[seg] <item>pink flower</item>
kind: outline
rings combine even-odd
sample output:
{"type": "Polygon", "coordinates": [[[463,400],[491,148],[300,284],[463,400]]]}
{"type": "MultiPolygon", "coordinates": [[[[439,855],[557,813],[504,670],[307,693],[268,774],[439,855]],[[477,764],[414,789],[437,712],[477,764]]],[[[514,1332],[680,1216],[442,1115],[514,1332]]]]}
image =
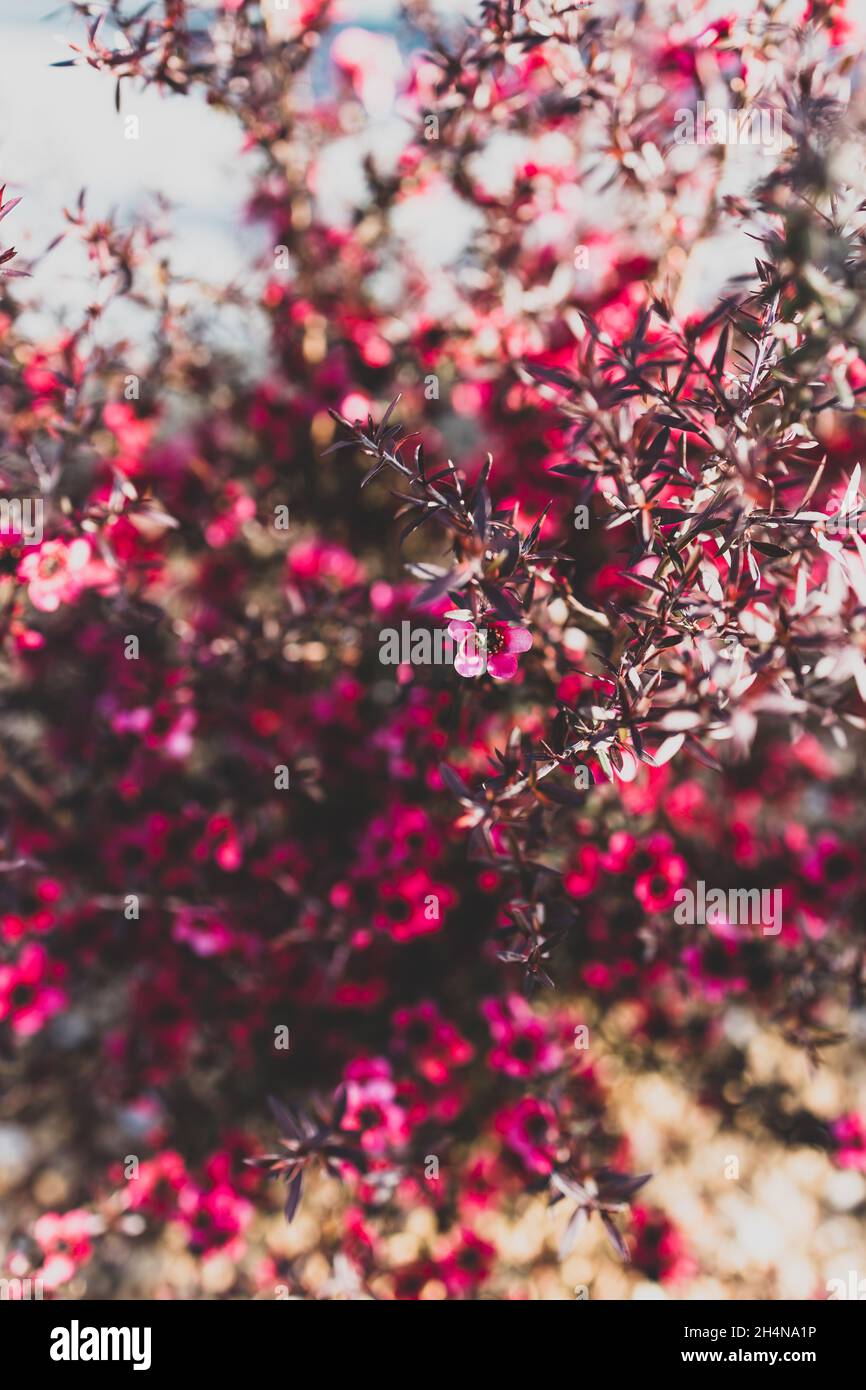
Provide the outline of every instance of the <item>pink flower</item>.
{"type": "Polygon", "coordinates": [[[496,680],[510,680],[517,674],[517,655],[530,649],[532,645],[532,634],[526,629],[502,621],[492,621],[478,627],[467,610],[457,610],[448,626],[449,635],[459,644],[454,665],[459,675],[472,679],[487,671],[496,680]]]}
{"type": "Polygon", "coordinates": [[[505,1000],[489,999],[482,1004],[482,1012],[487,1019],[493,1041],[496,1045],[489,1056],[490,1066],[510,1076],[523,1078],[552,1071],[562,1064],[562,1051],[556,1043],[550,1041],[544,1022],[534,1014],[530,1006],[520,996],[514,995],[505,1000]]]}
{"type": "Polygon", "coordinates": [[[654,871],[641,874],[635,882],[634,889],[635,896],[648,913],[665,911],[673,906],[676,901],[676,890],[679,885],[674,878],[668,876],[660,864],[654,871]]]}
{"type": "Polygon", "coordinates": [[[143,1210],[156,1219],[163,1221],[170,1219],[177,1210],[179,1193],[190,1181],[183,1158],[175,1150],[164,1150],[153,1159],[142,1161],[135,1181],[128,1182],[125,1191],[126,1200],[131,1210],[143,1210]]]}
{"type": "Polygon", "coordinates": [[[601,856],[601,863],[607,872],[617,874],[624,873],[627,869],[636,848],[636,839],[626,831],[615,831],[610,837],[607,851],[601,856]]]}
{"type": "Polygon", "coordinates": [[[50,1291],[68,1282],[93,1254],[91,1237],[98,1229],[99,1223],[92,1213],[84,1209],[74,1209],[64,1213],[46,1212],[35,1220],[32,1233],[43,1254],[43,1265],[33,1273],[50,1291]]]}
{"type": "Polygon", "coordinates": [[[688,1253],[683,1236],[662,1212],[634,1206],[631,1213],[632,1225],[635,1241],[632,1257],[635,1267],[640,1269],[654,1281],[664,1284],[675,1283],[691,1276],[696,1272],[695,1262],[688,1253]]]}
{"type": "Polygon", "coordinates": [[[350,552],[340,545],[311,539],[302,541],[292,547],[287,559],[288,570],[292,579],[300,583],[318,583],[336,591],[349,588],[363,579],[363,567],[350,552]]]}
{"type": "Polygon", "coordinates": [[[119,453],[113,460],[114,466],[127,475],[139,471],[141,461],[149,445],[154,429],[154,421],[139,418],[130,404],[123,402],[108,402],[103,409],[103,420],[107,429],[115,436],[119,447],[119,453]]]}
{"type": "Polygon", "coordinates": [[[39,1032],[48,1020],[64,1007],[66,1000],[65,992],[48,982],[62,975],[62,968],[50,962],[45,949],[40,945],[32,943],[24,947],[15,964],[0,964],[0,1020],[8,1020],[13,1030],[24,1038],[39,1032]]]}
{"type": "Polygon", "coordinates": [[[465,1065],[472,1059],[474,1051],[471,1044],[441,1015],[435,1003],[424,1001],[413,1007],[397,1009],[393,1019],[398,1045],[410,1053],[413,1065],[424,1078],[434,1085],[444,1085],[449,1081],[452,1068],[465,1065]]]}
{"type": "Polygon", "coordinates": [[[819,836],[814,848],[807,856],[803,865],[804,878],[819,888],[821,893],[835,898],[853,890],[857,883],[859,875],[859,857],[855,850],[847,846],[835,835],[827,833],[819,836]]]}
{"type": "Polygon", "coordinates": [[[243,1234],[253,1215],[253,1205],[226,1183],[216,1183],[206,1191],[192,1183],[188,1183],[179,1193],[178,1210],[186,1226],[187,1240],[191,1249],[207,1258],[222,1253],[236,1260],[245,1252],[243,1234]]]}
{"type": "Polygon", "coordinates": [[[841,1167],[855,1169],[866,1172],[866,1122],[863,1117],[855,1113],[849,1113],[838,1118],[831,1126],[832,1133],[837,1145],[836,1159],[841,1167]]]}
{"type": "Polygon", "coordinates": [[[388,932],[397,942],[409,941],[416,937],[440,931],[444,923],[445,911],[455,903],[455,895],[449,885],[433,881],[424,869],[416,868],[383,881],[379,893],[379,901],[374,910],[372,920],[377,929],[388,932]]]}
{"type": "Polygon", "coordinates": [[[641,868],[634,885],[634,894],[646,912],[663,912],[672,907],[676,900],[676,891],[685,882],[687,867],[684,859],[673,851],[670,839],[661,833],[650,837],[645,847],[636,849],[630,865],[631,869],[641,868]]]}
{"type": "Polygon", "coordinates": [[[350,1064],[346,1071],[347,1101],[342,1126],[343,1130],[360,1132],[360,1144],[367,1153],[381,1154],[393,1147],[403,1146],[410,1135],[405,1110],[396,1103],[396,1087],[390,1075],[390,1065],[383,1059],[372,1059],[368,1062],[361,1060],[350,1064]]]}
{"type": "Polygon", "coordinates": [[[458,1296],[472,1292],[489,1277],[497,1252],[495,1247],[479,1238],[473,1231],[464,1228],[460,1233],[459,1239],[440,1264],[439,1273],[451,1296],[458,1296]]]}
{"type": "Polygon", "coordinates": [[[62,603],[74,601],[82,589],[80,577],[90,558],[90,545],[85,539],[77,539],[68,545],[63,540],[45,541],[38,550],[27,555],[21,561],[18,568],[18,577],[28,583],[29,598],[36,608],[46,612],[55,612],[62,603]]]}
{"type": "Polygon", "coordinates": [[[538,1173],[550,1173],[553,1168],[554,1151],[558,1136],[555,1111],[548,1102],[530,1097],[526,1097],[514,1105],[501,1110],[496,1116],[495,1127],[507,1147],[517,1154],[530,1171],[538,1173]]]}
{"type": "Polygon", "coordinates": [[[96,587],[104,589],[116,587],[116,579],[104,561],[93,558],[90,542],[83,537],[68,543],[62,540],[45,541],[36,552],[29,553],[20,562],[17,573],[19,579],[27,583],[30,600],[39,611],[54,612],[64,603],[73,603],[86,588],[96,587]]]}
{"type": "Polygon", "coordinates": [[[584,844],[578,850],[576,856],[577,867],[570,871],[564,878],[564,887],[572,897],[584,897],[594,893],[598,882],[601,856],[596,846],[591,844],[584,844]]]}

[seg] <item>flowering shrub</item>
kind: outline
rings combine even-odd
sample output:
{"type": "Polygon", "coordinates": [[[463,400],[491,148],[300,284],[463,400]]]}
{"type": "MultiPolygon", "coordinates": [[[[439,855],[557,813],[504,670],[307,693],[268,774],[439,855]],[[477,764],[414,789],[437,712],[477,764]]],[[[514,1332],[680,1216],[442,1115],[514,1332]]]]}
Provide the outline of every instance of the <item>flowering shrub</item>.
{"type": "Polygon", "coordinates": [[[866,952],[862,751],[866,694],[866,547],[858,526],[866,380],[862,24],[854,7],[817,0],[724,6],[486,3],[468,23],[412,0],[398,38],[346,22],[327,2],[76,5],[84,26],[56,81],[73,97],[82,64],[105,73],[107,120],[143,88],[231,113],[250,173],[249,218],[264,248],[244,285],[192,289],[163,256],[160,225],[94,219],[85,196],[65,214],[64,236],[84,248],[93,292],[79,323],[36,342],[22,321],[20,285],[37,294],[46,262],[4,250],[0,377],[5,485],[11,500],[39,502],[44,535],[4,528],[0,1030],[10,1079],[1,1120],[28,1138],[30,1160],[3,1244],[9,1274],[42,1279],[51,1295],[451,1298],[572,1297],[613,1260],[676,1292],[720,1273],[675,1217],[663,1174],[684,1134],[661,1152],[630,1126],[624,1096],[639,1078],[672,1077],[737,1158],[750,1145],[803,1152],[858,1183],[866,1150],[862,1052],[866,952]],[[678,138],[699,105],[774,113],[772,145],[735,120],[724,139],[678,138]],[[450,636],[454,661],[381,660],[383,630],[450,636]],[[247,362],[218,330],[239,308],[260,337],[260,358],[247,362]],[[117,340],[105,325],[123,308],[147,314],[156,332],[117,340]],[[675,910],[700,885],[724,895],[695,922],[675,910]],[[749,904],[778,893],[779,930],[749,904]],[[827,1080],[802,1099],[809,1066],[827,1080]]]}

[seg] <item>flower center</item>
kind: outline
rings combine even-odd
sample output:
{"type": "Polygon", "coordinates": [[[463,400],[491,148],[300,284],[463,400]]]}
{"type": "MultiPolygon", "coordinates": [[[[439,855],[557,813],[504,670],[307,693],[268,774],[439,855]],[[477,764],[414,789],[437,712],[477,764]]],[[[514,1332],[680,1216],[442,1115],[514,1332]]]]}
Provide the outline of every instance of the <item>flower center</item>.
{"type": "Polygon", "coordinates": [[[506,644],[506,636],[501,628],[491,627],[482,630],[486,636],[486,649],[488,656],[492,656],[504,651],[506,644]]]}
{"type": "Polygon", "coordinates": [[[363,1129],[374,1129],[380,1127],[383,1123],[384,1117],[381,1109],[378,1105],[372,1104],[366,1104],[360,1110],[358,1116],[359,1121],[363,1129]]]}

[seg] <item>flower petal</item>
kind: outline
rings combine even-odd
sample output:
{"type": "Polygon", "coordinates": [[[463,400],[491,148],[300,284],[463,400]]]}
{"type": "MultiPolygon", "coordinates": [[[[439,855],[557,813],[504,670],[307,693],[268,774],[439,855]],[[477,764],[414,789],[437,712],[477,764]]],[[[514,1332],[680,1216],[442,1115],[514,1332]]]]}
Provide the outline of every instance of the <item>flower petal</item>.
{"type": "Polygon", "coordinates": [[[459,644],[454,664],[458,674],[466,678],[474,678],[482,675],[487,666],[485,650],[479,648],[474,631],[459,644]]]}
{"type": "Polygon", "coordinates": [[[528,629],[514,626],[507,629],[505,650],[509,653],[521,653],[530,649],[533,643],[533,635],[528,629]]]}
{"type": "Polygon", "coordinates": [[[503,680],[510,680],[516,675],[518,667],[517,658],[509,652],[502,651],[487,659],[487,668],[491,676],[496,679],[503,680]]]}

